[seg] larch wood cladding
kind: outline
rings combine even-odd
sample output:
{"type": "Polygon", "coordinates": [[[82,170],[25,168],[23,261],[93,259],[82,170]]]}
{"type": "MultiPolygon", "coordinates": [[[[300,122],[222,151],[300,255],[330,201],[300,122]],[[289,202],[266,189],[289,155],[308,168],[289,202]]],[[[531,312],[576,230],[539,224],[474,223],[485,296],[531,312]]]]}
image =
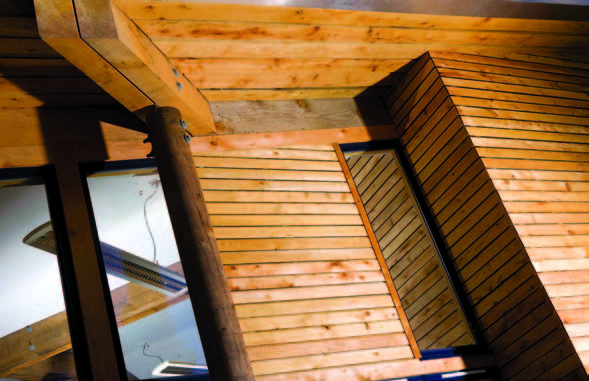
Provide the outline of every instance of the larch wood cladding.
{"type": "Polygon", "coordinates": [[[394,285],[397,291],[420,350],[470,345],[475,343],[441,263],[439,256],[398,161],[393,151],[373,154],[352,155],[348,157],[347,162],[386,263],[394,285]]]}
{"type": "Polygon", "coordinates": [[[534,265],[586,369],[589,369],[589,136],[589,59],[585,56],[569,56],[551,57],[523,55],[506,60],[481,56],[446,54],[434,54],[433,59],[473,142],[534,265]]]}
{"type": "Polygon", "coordinates": [[[399,361],[413,356],[395,309],[382,272],[332,146],[322,146],[197,153],[194,159],[201,182],[219,248],[256,380],[305,380],[309,379],[336,380],[346,374],[355,374],[365,378],[380,379],[387,378],[380,368],[401,365],[399,361]]]}
{"type": "Polygon", "coordinates": [[[209,101],[332,98],[348,98],[366,95],[380,95],[401,77],[412,60],[429,50],[438,50],[460,52],[478,52],[487,51],[502,54],[506,51],[523,50],[530,52],[544,52],[559,49],[583,49],[589,45],[586,38],[589,28],[589,23],[424,15],[379,12],[250,5],[147,0],[116,0],[117,4],[192,82],[209,101]]]}
{"type": "MultiPolygon", "coordinates": [[[[582,115],[564,117],[562,107],[529,105],[525,103],[483,99],[478,104],[474,98],[451,96],[450,80],[476,84],[472,79],[479,80],[486,95],[493,96],[493,86],[515,86],[519,89],[525,89],[522,84],[533,80],[547,85],[549,73],[531,72],[535,79],[517,77],[517,68],[506,65],[516,59],[491,68],[491,58],[473,71],[447,69],[427,54],[419,59],[404,78],[387,96],[387,104],[398,130],[403,150],[436,225],[468,300],[487,345],[495,354],[501,374],[505,380],[543,380],[586,379],[586,372],[530,260],[506,209],[515,212],[511,204],[504,205],[485,167],[498,159],[481,159],[478,154],[533,153],[516,149],[476,149],[460,114],[470,109],[475,120],[491,122],[495,119],[522,119],[536,115],[535,122],[522,124],[541,126],[545,118],[566,119],[562,123],[582,125],[582,115]]],[[[510,168],[517,162],[528,175],[550,173],[535,163],[550,163],[554,169],[575,176],[582,164],[575,164],[574,169],[567,169],[567,162],[553,162],[549,153],[537,152],[528,158],[545,160],[525,160],[502,157],[498,160],[508,167],[501,173],[520,174],[520,167],[510,168]]],[[[548,211],[549,205],[557,210],[567,204],[536,203],[518,202],[519,207],[528,207],[528,212],[548,211]]],[[[562,82],[563,92],[583,85],[562,82]]],[[[583,114],[583,110],[566,108],[567,112],[583,114]]],[[[520,123],[503,120],[505,126],[516,126],[520,123]]],[[[538,58],[550,62],[562,62],[552,58],[538,58]]],[[[536,93],[550,89],[527,89],[536,93]]],[[[531,66],[518,73],[530,73],[531,66]]],[[[555,256],[563,253],[549,249],[555,256]]],[[[579,70],[572,67],[557,70],[579,70]]],[[[454,60],[453,64],[462,64],[460,60],[454,60]]],[[[545,71],[551,66],[541,66],[545,71]]],[[[575,81],[585,81],[580,76],[575,81]]]]}

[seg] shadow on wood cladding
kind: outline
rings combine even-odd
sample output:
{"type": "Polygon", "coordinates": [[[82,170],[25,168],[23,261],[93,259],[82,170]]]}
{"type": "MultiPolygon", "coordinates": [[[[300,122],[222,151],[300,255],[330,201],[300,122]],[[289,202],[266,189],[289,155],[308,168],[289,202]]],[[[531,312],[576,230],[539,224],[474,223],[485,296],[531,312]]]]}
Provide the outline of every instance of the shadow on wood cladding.
{"type": "MultiPolygon", "coordinates": [[[[555,380],[568,379],[586,379],[586,373],[560,320],[533,266],[497,192],[468,134],[457,109],[440,75],[439,69],[429,54],[424,54],[387,96],[386,103],[399,135],[404,154],[411,167],[411,174],[415,177],[447,251],[469,303],[466,307],[472,310],[488,346],[495,354],[501,374],[506,379],[520,380],[537,379],[555,380]]],[[[465,71],[466,76],[474,73],[465,71]]]]}

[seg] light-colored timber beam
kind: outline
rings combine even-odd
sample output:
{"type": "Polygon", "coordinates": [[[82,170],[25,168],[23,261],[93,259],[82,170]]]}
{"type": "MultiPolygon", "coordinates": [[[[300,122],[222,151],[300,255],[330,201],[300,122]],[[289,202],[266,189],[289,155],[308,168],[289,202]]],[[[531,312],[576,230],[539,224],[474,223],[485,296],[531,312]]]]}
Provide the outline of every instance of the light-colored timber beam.
{"type": "Polygon", "coordinates": [[[193,135],[215,133],[215,127],[207,101],[185,76],[174,68],[167,58],[135,24],[115,5],[109,0],[62,0],[35,0],[35,7],[41,38],[122,104],[143,119],[151,106],[173,106],[181,111],[188,131],[193,135]]]}
{"type": "Polygon", "coordinates": [[[96,83],[128,109],[141,117],[143,110],[152,106],[153,102],[102,57],[80,38],[73,4],[71,0],[57,0],[53,1],[43,0],[34,0],[39,33],[44,41],[96,83]]]}
{"type": "Polygon", "coordinates": [[[337,99],[309,99],[287,100],[253,101],[232,101],[210,102],[210,104],[218,135],[295,131],[317,130],[337,128],[374,127],[378,126],[394,128],[391,118],[381,98],[374,97],[355,99],[351,98],[337,99]]]}
{"type": "Polygon", "coordinates": [[[23,329],[19,330],[0,339],[0,378],[4,378],[15,372],[67,350],[71,348],[71,344],[67,321],[67,317],[65,312],[50,317],[23,329]]]}
{"type": "Polygon", "coordinates": [[[45,376],[51,373],[56,374],[71,376],[73,377],[76,373],[74,357],[72,350],[68,350],[44,360],[11,374],[10,378],[22,381],[36,381],[43,380],[45,376]]]}

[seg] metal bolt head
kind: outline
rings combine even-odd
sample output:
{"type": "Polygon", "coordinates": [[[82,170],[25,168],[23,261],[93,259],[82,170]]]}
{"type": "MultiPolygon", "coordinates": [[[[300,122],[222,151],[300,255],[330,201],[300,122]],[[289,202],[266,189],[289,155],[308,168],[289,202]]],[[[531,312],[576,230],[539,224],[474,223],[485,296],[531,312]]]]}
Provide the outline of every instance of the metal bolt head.
{"type": "Polygon", "coordinates": [[[185,134],[184,137],[185,141],[189,144],[190,144],[191,138],[191,136],[187,134],[185,134]]]}
{"type": "Polygon", "coordinates": [[[173,70],[173,75],[174,73],[175,77],[179,77],[179,73],[177,69],[175,68],[171,69],[173,70]]]}
{"type": "Polygon", "coordinates": [[[34,351],[35,349],[35,345],[31,344],[29,347],[30,352],[31,351],[34,351]]]}
{"type": "Polygon", "coordinates": [[[179,91],[183,90],[182,89],[182,84],[180,82],[176,82],[176,85],[179,91]]]}
{"type": "Polygon", "coordinates": [[[183,129],[186,130],[187,128],[187,124],[185,120],[180,120],[180,123],[183,129]]]}
{"type": "Polygon", "coordinates": [[[26,332],[29,333],[33,332],[32,331],[32,327],[31,326],[27,326],[26,328],[26,332]]]}

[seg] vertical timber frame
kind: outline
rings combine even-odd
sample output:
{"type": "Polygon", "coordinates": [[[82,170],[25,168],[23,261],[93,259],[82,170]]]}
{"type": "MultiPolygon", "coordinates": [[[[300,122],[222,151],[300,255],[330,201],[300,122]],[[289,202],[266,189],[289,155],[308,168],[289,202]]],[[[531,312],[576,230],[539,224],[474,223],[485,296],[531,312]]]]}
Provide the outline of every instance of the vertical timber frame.
{"type": "Polygon", "coordinates": [[[120,347],[115,340],[117,327],[113,318],[110,296],[106,291],[108,287],[103,267],[99,258],[94,232],[94,222],[88,208],[88,200],[78,163],[77,157],[69,158],[67,152],[74,152],[73,148],[71,151],[65,150],[63,155],[56,160],[55,168],[68,239],[72,254],[72,263],[76,281],[88,350],[91,359],[92,377],[93,381],[110,380],[120,380],[124,371],[122,368],[120,347]]]}
{"type": "Polygon", "coordinates": [[[153,108],[147,119],[149,141],[151,142],[181,261],[184,267],[189,293],[199,330],[207,363],[212,380],[226,380],[245,381],[254,379],[243,336],[239,324],[213,231],[189,145],[186,138],[186,133],[181,124],[181,113],[176,109],[171,107],[153,108]]]}
{"type": "Polygon", "coordinates": [[[422,356],[405,312],[398,294],[395,288],[385,260],[380,248],[378,241],[374,233],[363,204],[349,169],[342,151],[338,143],[334,143],[334,148],[338,159],[349,187],[370,241],[380,266],[390,293],[392,298],[411,349],[415,358],[420,359],[422,356]]]}

